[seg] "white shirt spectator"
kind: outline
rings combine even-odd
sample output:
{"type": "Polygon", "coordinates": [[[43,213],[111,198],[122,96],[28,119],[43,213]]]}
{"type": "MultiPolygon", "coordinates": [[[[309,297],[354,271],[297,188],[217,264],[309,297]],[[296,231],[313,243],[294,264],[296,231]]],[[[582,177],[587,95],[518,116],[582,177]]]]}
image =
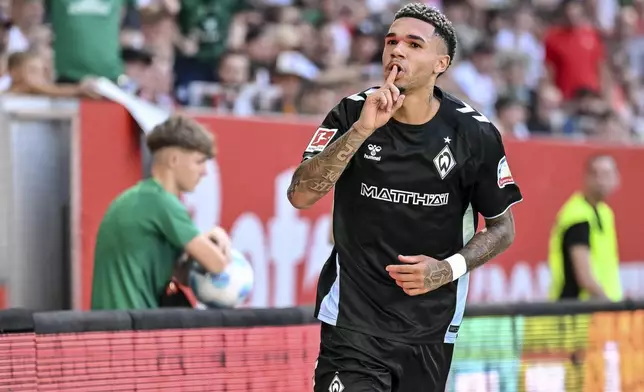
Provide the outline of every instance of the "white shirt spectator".
{"type": "Polygon", "coordinates": [[[457,83],[459,87],[468,97],[472,101],[471,104],[485,115],[491,117],[494,113],[494,106],[498,95],[496,86],[493,78],[489,75],[480,73],[472,63],[468,61],[464,61],[457,65],[451,73],[452,79],[457,83]]]}
{"type": "Polygon", "coordinates": [[[543,73],[543,66],[545,55],[544,47],[534,35],[528,32],[517,32],[505,27],[499,31],[495,40],[495,46],[500,51],[512,51],[524,54],[529,58],[529,65],[526,74],[526,84],[530,87],[535,88],[538,82],[543,73]]]}
{"type": "Polygon", "coordinates": [[[13,26],[9,31],[7,47],[7,55],[16,52],[23,52],[29,50],[30,44],[27,38],[17,26],[13,26]]]}

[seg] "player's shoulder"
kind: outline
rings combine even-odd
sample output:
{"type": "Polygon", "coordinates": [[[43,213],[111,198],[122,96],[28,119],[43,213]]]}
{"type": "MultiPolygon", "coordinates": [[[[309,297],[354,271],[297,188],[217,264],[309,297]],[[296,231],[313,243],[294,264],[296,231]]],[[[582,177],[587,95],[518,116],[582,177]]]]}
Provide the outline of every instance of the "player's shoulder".
{"type": "Polygon", "coordinates": [[[342,106],[345,110],[356,111],[360,112],[365,102],[367,97],[378,89],[377,85],[376,87],[371,87],[367,89],[352,94],[345,97],[340,101],[339,106],[342,106]]]}
{"type": "Polygon", "coordinates": [[[492,137],[496,138],[499,132],[489,119],[466,102],[443,90],[437,88],[437,92],[441,97],[441,108],[440,112],[444,121],[454,127],[461,137],[468,139],[476,139],[492,137]]]}

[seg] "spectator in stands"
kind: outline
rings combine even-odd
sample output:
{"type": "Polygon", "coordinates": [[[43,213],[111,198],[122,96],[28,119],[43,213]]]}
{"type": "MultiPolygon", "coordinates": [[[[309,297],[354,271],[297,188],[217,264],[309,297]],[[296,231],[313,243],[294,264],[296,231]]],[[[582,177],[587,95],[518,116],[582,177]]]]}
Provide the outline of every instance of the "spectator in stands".
{"type": "Polygon", "coordinates": [[[187,98],[182,90],[187,89],[189,84],[194,81],[203,81],[210,82],[215,81],[214,67],[228,47],[229,32],[236,19],[241,20],[247,16],[241,12],[249,8],[248,0],[183,0],[177,19],[179,30],[179,34],[176,41],[178,51],[175,64],[176,83],[179,90],[179,98],[183,103],[187,98]]]}
{"type": "Polygon", "coordinates": [[[120,27],[128,0],[108,0],[97,2],[91,1],[71,2],[67,1],[51,0],[49,4],[52,18],[54,35],[55,66],[58,82],[76,83],[89,76],[104,77],[116,83],[123,72],[123,62],[121,57],[120,36],[120,27]]]}
{"type": "Polygon", "coordinates": [[[526,70],[528,66],[528,58],[514,53],[506,53],[501,58],[499,70],[503,85],[500,91],[500,96],[505,96],[512,97],[518,101],[525,105],[530,105],[532,98],[532,89],[529,85],[526,76],[526,70]]]}
{"type": "Polygon", "coordinates": [[[319,75],[319,70],[312,62],[299,52],[292,51],[281,53],[277,60],[274,79],[276,85],[279,89],[279,96],[274,102],[272,106],[272,111],[288,114],[297,114],[299,111],[299,99],[306,82],[310,82],[316,79],[319,75]]]}
{"type": "Polygon", "coordinates": [[[299,112],[304,115],[313,115],[322,116],[329,112],[337,103],[337,98],[331,86],[325,86],[327,85],[313,83],[305,87],[300,103],[300,108],[299,112]]]}
{"type": "Polygon", "coordinates": [[[536,90],[530,108],[529,119],[527,123],[527,127],[532,134],[555,134],[560,133],[566,119],[566,114],[562,107],[562,96],[559,90],[549,83],[542,83],[536,90]]]}
{"type": "Polygon", "coordinates": [[[526,78],[526,84],[531,88],[535,88],[543,73],[544,49],[543,44],[537,37],[535,33],[535,20],[534,9],[527,5],[523,5],[511,12],[509,26],[501,28],[495,38],[495,47],[502,53],[508,53],[517,55],[525,58],[525,63],[522,64],[526,78]]]}
{"type": "Polygon", "coordinates": [[[157,308],[166,286],[170,281],[180,256],[185,252],[207,271],[213,273],[219,273],[228,262],[230,255],[230,240],[221,228],[215,228],[208,233],[200,234],[190,217],[186,207],[179,198],[182,193],[193,191],[205,173],[207,160],[214,155],[213,138],[203,127],[191,119],[177,116],[171,118],[154,128],[146,139],[153,158],[151,178],[143,180],[117,197],[110,205],[101,223],[96,240],[92,300],[92,309],[134,309],[157,308]]]}
{"type": "Polygon", "coordinates": [[[490,116],[494,115],[494,106],[498,95],[497,88],[494,77],[495,59],[495,55],[494,48],[488,42],[482,41],[477,44],[474,48],[468,59],[455,65],[450,74],[452,78],[465,95],[464,99],[468,101],[485,115],[490,116]]]}
{"type": "Polygon", "coordinates": [[[17,94],[27,94],[44,95],[52,97],[98,97],[94,92],[93,83],[95,82],[90,78],[85,79],[79,84],[54,84],[48,72],[46,62],[38,52],[34,50],[24,52],[17,52],[10,55],[8,61],[8,69],[11,81],[10,86],[6,92],[17,94]]]}
{"type": "Polygon", "coordinates": [[[596,91],[606,97],[610,92],[610,78],[606,60],[605,46],[597,29],[590,23],[581,0],[563,0],[561,7],[561,13],[563,17],[563,23],[552,27],[546,32],[545,41],[545,58],[549,77],[561,91],[565,100],[573,99],[577,90],[584,88],[596,91]]]}
{"type": "Polygon", "coordinates": [[[497,118],[495,122],[497,128],[502,136],[516,137],[522,139],[529,137],[529,131],[525,123],[526,119],[526,112],[524,104],[514,97],[509,96],[499,98],[495,105],[495,110],[497,114],[497,118]]]}
{"type": "Polygon", "coordinates": [[[9,32],[9,38],[7,50],[8,53],[21,52],[26,51],[31,48],[32,41],[38,29],[43,22],[44,8],[42,0],[13,0],[11,7],[11,12],[13,25],[9,32]]]}
{"type": "Polygon", "coordinates": [[[618,243],[613,211],[605,201],[608,196],[616,190],[619,184],[619,174],[616,163],[611,156],[599,155],[590,158],[586,164],[584,189],[573,194],[559,211],[551,234],[549,248],[549,260],[552,277],[552,285],[550,289],[551,300],[574,299],[584,300],[593,299],[620,301],[623,297],[619,268],[618,243]]]}
{"type": "Polygon", "coordinates": [[[174,83],[172,68],[163,62],[155,61],[145,71],[140,88],[138,91],[138,96],[143,99],[154,104],[169,113],[175,110],[177,105],[172,93],[174,83]]]}
{"type": "Polygon", "coordinates": [[[609,109],[599,92],[585,88],[581,88],[575,92],[574,99],[571,103],[571,111],[570,116],[563,127],[564,134],[572,136],[585,136],[593,134],[599,117],[609,109]]]}
{"type": "Polygon", "coordinates": [[[152,64],[153,58],[152,54],[145,50],[132,47],[124,47],[121,52],[121,56],[124,64],[124,73],[119,80],[119,85],[125,90],[134,94],[138,94],[140,88],[146,73],[152,64]]]}
{"type": "Polygon", "coordinates": [[[628,129],[623,122],[623,121],[613,110],[607,110],[606,112],[601,114],[598,119],[596,128],[594,132],[591,136],[596,140],[604,143],[625,144],[629,144],[631,137],[628,129]]]}

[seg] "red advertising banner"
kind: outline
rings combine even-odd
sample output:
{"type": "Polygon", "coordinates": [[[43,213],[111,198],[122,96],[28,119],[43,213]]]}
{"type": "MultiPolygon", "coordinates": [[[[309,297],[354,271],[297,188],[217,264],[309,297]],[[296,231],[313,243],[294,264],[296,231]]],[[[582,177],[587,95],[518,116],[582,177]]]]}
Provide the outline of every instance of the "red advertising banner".
{"type": "MultiPolygon", "coordinates": [[[[290,179],[317,124],[310,122],[289,122],[285,120],[227,118],[199,115],[197,119],[217,135],[219,156],[210,165],[208,173],[196,191],[184,198],[198,226],[204,230],[218,223],[230,231],[235,247],[247,254],[256,271],[256,285],[250,301],[250,305],[284,307],[313,303],[318,273],[331,248],[329,242],[331,195],[304,212],[292,208],[285,196],[290,179]]],[[[638,245],[644,213],[639,203],[644,195],[644,184],[641,180],[644,167],[644,149],[620,147],[602,147],[571,142],[536,141],[506,141],[509,165],[524,195],[524,202],[514,207],[517,235],[514,245],[503,255],[474,273],[470,285],[469,302],[522,301],[544,299],[547,293],[549,277],[546,261],[548,237],[556,212],[572,192],[580,188],[584,161],[592,154],[601,152],[615,155],[622,174],[622,187],[609,203],[615,209],[625,292],[632,296],[644,296],[644,288],[639,282],[644,281],[644,249],[638,245]]],[[[128,113],[116,104],[88,102],[82,106],[82,156],[81,211],[83,308],[89,307],[94,238],[103,213],[111,200],[142,177],[138,139],[128,113]]]]}

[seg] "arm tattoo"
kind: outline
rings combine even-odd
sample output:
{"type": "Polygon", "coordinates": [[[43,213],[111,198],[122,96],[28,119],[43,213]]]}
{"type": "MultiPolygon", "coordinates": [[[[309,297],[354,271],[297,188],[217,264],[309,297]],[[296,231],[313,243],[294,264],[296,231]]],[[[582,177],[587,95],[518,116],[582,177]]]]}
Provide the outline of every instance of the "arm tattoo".
{"type": "Polygon", "coordinates": [[[316,156],[302,163],[295,172],[287,192],[287,195],[290,201],[296,192],[306,192],[312,194],[314,199],[313,202],[318,200],[331,190],[350,161],[366,138],[354,131],[353,126],[350,130],[316,156]]]}
{"type": "MultiPolygon", "coordinates": [[[[486,231],[476,234],[472,239],[459,253],[466,259],[467,269],[469,271],[484,264],[508,248],[513,241],[514,237],[514,218],[510,210],[498,218],[486,220],[486,231]]],[[[428,263],[424,272],[424,287],[431,291],[440,287],[453,281],[453,274],[450,265],[444,261],[428,263]]]]}
{"type": "Polygon", "coordinates": [[[437,263],[428,263],[425,269],[424,274],[424,287],[430,290],[434,290],[448,283],[452,282],[453,278],[452,270],[450,266],[447,262],[439,262],[437,263]]]}
{"type": "Polygon", "coordinates": [[[467,264],[468,272],[484,264],[507,249],[513,242],[515,233],[514,226],[514,218],[510,209],[505,214],[493,219],[486,219],[486,231],[477,233],[472,239],[459,253],[464,256],[467,264]]]}

